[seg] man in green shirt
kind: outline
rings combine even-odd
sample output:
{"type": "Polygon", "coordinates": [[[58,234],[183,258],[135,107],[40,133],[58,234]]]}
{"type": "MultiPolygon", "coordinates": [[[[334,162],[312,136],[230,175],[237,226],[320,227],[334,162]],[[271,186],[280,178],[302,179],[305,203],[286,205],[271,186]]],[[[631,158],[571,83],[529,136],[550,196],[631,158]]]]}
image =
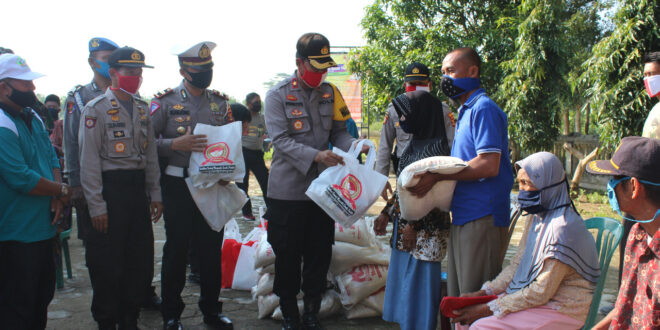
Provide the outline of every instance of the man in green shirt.
{"type": "Polygon", "coordinates": [[[0,202],[0,327],[10,329],[42,329],[46,327],[48,305],[53,298],[55,286],[55,268],[53,254],[54,249],[55,223],[61,218],[63,205],[70,196],[68,186],[61,183],[59,163],[49,139],[45,125],[32,106],[36,101],[33,80],[43,75],[31,71],[23,58],[13,54],[2,54],[0,60],[0,142],[0,202]]]}

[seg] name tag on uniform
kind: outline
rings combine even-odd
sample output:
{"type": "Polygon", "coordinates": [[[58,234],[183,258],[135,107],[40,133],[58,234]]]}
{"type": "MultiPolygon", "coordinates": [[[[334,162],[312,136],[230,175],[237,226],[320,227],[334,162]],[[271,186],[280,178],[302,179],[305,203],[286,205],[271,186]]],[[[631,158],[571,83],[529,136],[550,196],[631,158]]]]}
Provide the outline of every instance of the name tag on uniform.
{"type": "Polygon", "coordinates": [[[169,110],[169,115],[173,116],[180,115],[189,115],[190,113],[190,111],[186,110],[169,110]]]}
{"type": "Polygon", "coordinates": [[[107,126],[107,128],[122,128],[126,127],[126,124],[122,122],[118,122],[116,123],[110,123],[106,124],[107,126]]]}

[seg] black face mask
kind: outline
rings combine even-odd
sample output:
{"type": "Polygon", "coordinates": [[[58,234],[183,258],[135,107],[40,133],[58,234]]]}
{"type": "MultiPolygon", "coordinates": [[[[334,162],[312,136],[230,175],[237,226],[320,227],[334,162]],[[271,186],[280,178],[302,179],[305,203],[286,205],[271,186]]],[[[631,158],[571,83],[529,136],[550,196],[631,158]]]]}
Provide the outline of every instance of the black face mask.
{"type": "Polygon", "coordinates": [[[194,73],[186,70],[187,73],[191,76],[191,80],[187,80],[190,84],[196,87],[201,89],[205,89],[210,86],[212,80],[213,74],[213,69],[196,73],[194,73]]]}
{"type": "Polygon", "coordinates": [[[59,116],[60,109],[56,108],[47,108],[50,116],[53,120],[57,120],[59,116]]]}
{"type": "Polygon", "coordinates": [[[13,102],[23,108],[30,107],[34,106],[37,100],[35,93],[31,91],[24,92],[16,90],[10,83],[6,83],[12,90],[12,94],[8,98],[13,102]]]}
{"type": "Polygon", "coordinates": [[[260,111],[262,107],[262,106],[261,102],[257,102],[259,103],[253,103],[252,106],[252,111],[255,112],[260,112],[260,111]]]}

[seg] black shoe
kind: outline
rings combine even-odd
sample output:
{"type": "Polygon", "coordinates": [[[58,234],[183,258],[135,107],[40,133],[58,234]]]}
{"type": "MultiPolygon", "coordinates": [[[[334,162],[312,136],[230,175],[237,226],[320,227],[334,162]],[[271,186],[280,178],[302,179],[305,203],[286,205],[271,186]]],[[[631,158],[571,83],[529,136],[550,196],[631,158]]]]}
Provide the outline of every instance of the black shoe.
{"type": "Polygon", "coordinates": [[[196,284],[200,284],[201,280],[200,273],[190,272],[188,276],[188,282],[194,283],[196,284]]]}
{"type": "Polygon", "coordinates": [[[162,300],[158,295],[154,293],[150,298],[143,302],[141,306],[141,308],[150,310],[154,310],[159,311],[161,308],[162,300]]]}
{"type": "Polygon", "coordinates": [[[216,314],[208,316],[205,315],[203,319],[204,323],[216,329],[220,329],[227,330],[233,329],[233,324],[231,320],[227,317],[221,313],[216,314]]]}
{"type": "Polygon", "coordinates": [[[176,319],[170,319],[164,322],[163,330],[181,330],[183,329],[180,320],[175,318],[176,319]]]}
{"type": "Polygon", "coordinates": [[[98,329],[101,330],[115,330],[117,329],[117,325],[115,323],[109,322],[98,322],[98,329]]]}
{"type": "Polygon", "coordinates": [[[322,327],[318,318],[318,313],[320,309],[321,298],[313,298],[307,299],[305,296],[304,301],[304,306],[302,320],[302,324],[304,329],[309,330],[323,330],[324,328],[322,327]]]}
{"type": "Polygon", "coordinates": [[[297,330],[302,329],[301,327],[299,318],[296,315],[295,319],[294,317],[283,317],[282,324],[282,330],[297,330]]]}

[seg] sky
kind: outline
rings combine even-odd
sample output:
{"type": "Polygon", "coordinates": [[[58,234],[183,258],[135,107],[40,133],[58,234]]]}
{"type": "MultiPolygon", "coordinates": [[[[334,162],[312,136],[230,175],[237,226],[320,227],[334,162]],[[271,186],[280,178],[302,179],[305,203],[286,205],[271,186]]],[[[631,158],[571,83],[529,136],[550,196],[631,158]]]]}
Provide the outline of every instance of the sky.
{"type": "Polygon", "coordinates": [[[295,69],[295,47],[297,39],[305,32],[320,32],[329,39],[331,46],[361,46],[365,44],[359,23],[364,15],[364,8],[374,0],[298,1],[285,0],[267,1],[200,1],[140,0],[80,1],[25,0],[3,2],[2,28],[0,26],[0,46],[11,49],[25,59],[32,70],[47,75],[34,81],[37,94],[53,94],[64,96],[74,85],[90,83],[93,74],[87,62],[89,40],[94,37],[107,37],[122,46],[130,46],[144,52],[147,65],[153,65],[155,69],[144,69],[140,93],[145,99],[165,88],[177,86],[181,81],[177,57],[170,52],[176,45],[207,41],[215,42],[217,46],[212,53],[214,64],[214,78],[210,87],[243,101],[246,94],[256,91],[264,98],[267,91],[263,83],[269,81],[279,72],[292,73],[295,69]]]}

